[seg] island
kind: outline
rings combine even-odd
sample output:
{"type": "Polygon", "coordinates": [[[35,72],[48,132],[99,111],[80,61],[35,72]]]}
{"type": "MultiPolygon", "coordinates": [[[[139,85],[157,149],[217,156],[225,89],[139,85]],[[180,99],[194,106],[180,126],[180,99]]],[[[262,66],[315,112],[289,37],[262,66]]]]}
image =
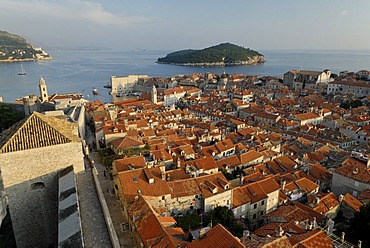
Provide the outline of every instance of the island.
{"type": "Polygon", "coordinates": [[[168,54],[162,58],[158,58],[157,63],[191,66],[218,66],[241,65],[250,65],[264,62],[264,56],[258,52],[244,47],[229,43],[221,43],[221,44],[200,50],[189,49],[173,52],[168,54]]]}
{"type": "Polygon", "coordinates": [[[9,33],[5,31],[0,31],[0,62],[12,62],[25,61],[44,60],[48,60],[53,58],[47,53],[39,47],[35,47],[28,43],[24,38],[14,34],[9,33]]]}

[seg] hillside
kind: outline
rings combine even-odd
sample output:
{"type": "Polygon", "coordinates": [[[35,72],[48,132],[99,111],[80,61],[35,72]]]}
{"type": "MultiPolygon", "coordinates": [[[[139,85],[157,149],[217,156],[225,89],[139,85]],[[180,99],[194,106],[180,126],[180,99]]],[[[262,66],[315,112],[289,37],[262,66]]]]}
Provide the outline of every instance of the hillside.
{"type": "Polygon", "coordinates": [[[30,44],[23,38],[17,35],[9,33],[5,31],[0,31],[0,62],[26,61],[51,59],[51,56],[44,51],[40,48],[35,48],[30,44]]]}
{"type": "Polygon", "coordinates": [[[260,63],[264,63],[264,56],[256,51],[236,45],[229,43],[223,43],[218,45],[207,48],[200,50],[192,50],[192,49],[177,51],[166,55],[166,57],[160,58],[156,61],[159,63],[164,63],[182,65],[211,65],[215,66],[230,65],[246,65],[260,63]]]}

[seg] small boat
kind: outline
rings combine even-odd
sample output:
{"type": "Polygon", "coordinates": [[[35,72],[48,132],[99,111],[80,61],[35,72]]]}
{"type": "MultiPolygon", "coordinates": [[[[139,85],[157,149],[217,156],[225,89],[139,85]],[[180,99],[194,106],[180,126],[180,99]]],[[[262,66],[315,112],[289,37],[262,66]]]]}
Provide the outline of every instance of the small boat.
{"type": "Polygon", "coordinates": [[[94,95],[98,95],[98,91],[95,87],[92,92],[94,95]]]}
{"type": "Polygon", "coordinates": [[[26,71],[24,69],[22,63],[21,66],[21,71],[17,73],[19,74],[17,75],[26,75],[26,71]]]}
{"type": "Polygon", "coordinates": [[[106,88],[110,88],[109,89],[113,87],[108,83],[102,87],[106,88]]]}

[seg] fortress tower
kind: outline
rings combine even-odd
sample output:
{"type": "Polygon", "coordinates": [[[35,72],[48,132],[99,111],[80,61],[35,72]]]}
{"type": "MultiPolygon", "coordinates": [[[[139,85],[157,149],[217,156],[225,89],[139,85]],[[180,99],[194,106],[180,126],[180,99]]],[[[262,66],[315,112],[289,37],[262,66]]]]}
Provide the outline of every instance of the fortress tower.
{"type": "Polygon", "coordinates": [[[45,81],[41,75],[39,82],[39,88],[41,100],[41,102],[45,102],[48,101],[48,97],[47,86],[45,81]]]}
{"type": "Polygon", "coordinates": [[[151,96],[151,101],[155,104],[157,104],[157,91],[155,86],[154,84],[152,89],[151,96]]]}
{"type": "MultiPolygon", "coordinates": [[[[1,178],[0,191],[5,190],[8,200],[9,211],[11,218],[17,247],[58,247],[62,240],[72,241],[81,244],[82,240],[79,221],[79,206],[77,202],[69,200],[77,197],[75,188],[73,188],[74,178],[66,180],[64,176],[68,173],[76,175],[76,182],[79,186],[79,178],[84,174],[84,163],[80,139],[77,132],[77,125],[54,117],[45,116],[34,111],[29,117],[17,123],[7,130],[0,139],[0,160],[1,178]],[[68,223],[68,229],[57,228],[62,225],[64,220],[68,223]],[[72,169],[65,171],[68,167],[72,169]]],[[[75,245],[71,243],[70,247],[82,247],[82,245],[75,245]]]]}

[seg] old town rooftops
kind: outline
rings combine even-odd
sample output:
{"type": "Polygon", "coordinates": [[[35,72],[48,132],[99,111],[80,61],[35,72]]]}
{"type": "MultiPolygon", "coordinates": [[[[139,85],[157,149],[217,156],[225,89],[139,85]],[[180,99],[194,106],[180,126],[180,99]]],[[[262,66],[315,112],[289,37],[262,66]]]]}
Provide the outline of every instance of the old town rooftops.
{"type": "Polygon", "coordinates": [[[352,157],[350,157],[343,162],[341,167],[337,168],[334,172],[343,176],[354,179],[354,180],[362,182],[368,184],[370,184],[370,168],[367,168],[367,165],[361,161],[356,159],[352,157]]]}

